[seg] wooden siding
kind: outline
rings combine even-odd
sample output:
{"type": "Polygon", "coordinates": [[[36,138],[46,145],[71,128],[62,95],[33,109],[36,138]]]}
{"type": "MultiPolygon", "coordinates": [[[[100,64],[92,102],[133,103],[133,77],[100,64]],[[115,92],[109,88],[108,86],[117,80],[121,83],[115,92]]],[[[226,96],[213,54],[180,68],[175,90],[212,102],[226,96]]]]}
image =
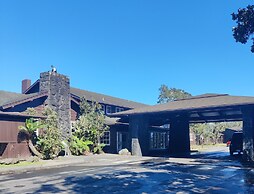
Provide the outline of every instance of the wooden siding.
{"type": "Polygon", "coordinates": [[[73,121],[77,120],[77,115],[78,115],[76,111],[72,109],[71,110],[71,121],[73,121]]]}
{"type": "Polygon", "coordinates": [[[26,158],[30,156],[31,156],[31,154],[29,150],[28,146],[26,142],[23,142],[19,143],[8,143],[8,144],[1,157],[4,158],[26,158]]]}
{"type": "Polygon", "coordinates": [[[27,142],[24,141],[19,143],[18,140],[18,135],[19,131],[18,127],[22,125],[24,125],[24,121],[22,118],[21,121],[17,120],[17,118],[4,118],[6,119],[1,118],[0,123],[0,144],[3,145],[7,145],[2,147],[4,147],[4,148],[1,152],[0,158],[25,158],[31,156],[31,154],[28,147],[27,142]]]}
{"type": "Polygon", "coordinates": [[[18,127],[21,125],[24,125],[24,122],[18,121],[0,121],[0,143],[13,143],[17,142],[17,136],[19,131],[18,127]]]}

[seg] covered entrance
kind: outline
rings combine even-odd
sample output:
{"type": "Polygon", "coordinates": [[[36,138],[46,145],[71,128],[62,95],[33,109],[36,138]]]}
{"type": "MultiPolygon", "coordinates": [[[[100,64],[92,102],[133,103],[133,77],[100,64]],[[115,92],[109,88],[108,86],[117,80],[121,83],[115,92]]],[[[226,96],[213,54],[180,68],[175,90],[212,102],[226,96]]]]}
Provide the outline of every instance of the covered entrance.
{"type": "Polygon", "coordinates": [[[131,151],[133,155],[149,155],[149,128],[152,126],[162,127],[164,125],[170,125],[169,146],[169,153],[173,155],[186,154],[190,153],[189,123],[194,123],[224,122],[233,121],[243,121],[243,151],[246,160],[254,161],[254,97],[231,96],[226,94],[207,94],[174,101],[168,103],[121,112],[113,114],[112,117],[120,117],[121,122],[129,123],[129,133],[130,137],[129,139],[131,147],[131,151]]]}

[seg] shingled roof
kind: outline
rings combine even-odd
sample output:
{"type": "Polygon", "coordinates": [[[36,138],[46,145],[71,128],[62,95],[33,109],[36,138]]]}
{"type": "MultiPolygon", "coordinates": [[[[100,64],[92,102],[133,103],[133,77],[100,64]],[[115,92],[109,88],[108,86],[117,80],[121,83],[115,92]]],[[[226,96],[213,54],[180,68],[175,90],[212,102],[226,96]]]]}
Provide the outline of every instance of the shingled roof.
{"type": "Polygon", "coordinates": [[[22,94],[13,92],[9,92],[1,90],[0,91],[0,106],[4,106],[8,104],[10,104],[16,102],[22,101],[28,98],[30,98],[38,95],[38,93],[28,94],[22,94]]]}
{"type": "Polygon", "coordinates": [[[14,104],[12,103],[17,103],[22,102],[28,100],[32,98],[39,97],[45,95],[45,93],[37,93],[27,94],[23,94],[11,92],[4,91],[0,90],[0,107],[4,107],[6,106],[14,104]]]}
{"type": "MultiPolygon", "coordinates": [[[[90,101],[96,101],[100,103],[118,106],[128,108],[138,108],[146,106],[149,106],[144,104],[131,101],[118,98],[106,95],[88,91],[75,88],[71,88],[71,95],[79,99],[83,97],[90,101]]],[[[10,105],[14,103],[18,103],[32,98],[39,97],[42,95],[46,95],[41,93],[22,94],[13,92],[9,92],[0,90],[0,107],[4,107],[10,105]]]]}
{"type": "Polygon", "coordinates": [[[114,117],[118,117],[131,115],[138,114],[161,113],[173,112],[178,111],[187,111],[204,109],[209,108],[221,108],[226,107],[235,106],[254,105],[254,97],[238,96],[232,96],[225,94],[206,94],[204,95],[203,95],[191,97],[184,99],[176,100],[168,103],[145,107],[126,111],[121,112],[112,114],[111,116],[114,117]]]}
{"type": "Polygon", "coordinates": [[[107,104],[112,105],[129,108],[134,108],[147,107],[148,105],[127,100],[110,96],[93,92],[88,91],[75,88],[71,88],[71,94],[80,99],[80,98],[84,97],[86,100],[91,101],[95,101],[99,103],[107,104]]]}

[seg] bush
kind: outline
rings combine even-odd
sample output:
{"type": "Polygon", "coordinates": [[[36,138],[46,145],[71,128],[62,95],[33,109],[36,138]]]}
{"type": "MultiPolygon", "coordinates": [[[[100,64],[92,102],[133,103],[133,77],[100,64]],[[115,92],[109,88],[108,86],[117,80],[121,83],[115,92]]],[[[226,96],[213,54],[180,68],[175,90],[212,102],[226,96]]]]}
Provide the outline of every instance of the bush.
{"type": "Polygon", "coordinates": [[[44,159],[53,159],[57,157],[60,152],[63,148],[63,146],[61,140],[61,134],[58,127],[57,122],[57,113],[50,108],[48,107],[46,107],[43,113],[43,115],[47,117],[43,122],[45,128],[42,133],[42,134],[39,135],[39,140],[37,143],[37,145],[43,155],[44,159]]]}
{"type": "Polygon", "coordinates": [[[87,152],[90,152],[90,150],[89,146],[93,144],[93,142],[88,140],[84,140],[84,138],[80,138],[80,140],[77,136],[73,135],[70,143],[70,151],[71,151],[73,155],[83,155],[87,152]]]}
{"type": "MultiPolygon", "coordinates": [[[[81,149],[81,152],[82,152],[84,148],[81,148],[86,145],[82,142],[90,142],[87,145],[86,150],[89,146],[90,147],[89,152],[90,150],[94,153],[103,153],[103,147],[105,146],[104,144],[100,144],[100,139],[104,134],[105,131],[109,128],[105,123],[105,115],[104,115],[100,105],[96,102],[89,102],[82,98],[80,104],[80,112],[81,114],[74,124],[73,129],[74,141],[71,146],[71,150],[73,154],[77,154],[77,150],[81,149]]],[[[84,154],[79,151],[78,150],[79,154],[84,154]]]]}
{"type": "Polygon", "coordinates": [[[97,154],[101,154],[104,153],[103,149],[105,146],[105,144],[98,144],[94,145],[93,149],[93,153],[97,154]]]}

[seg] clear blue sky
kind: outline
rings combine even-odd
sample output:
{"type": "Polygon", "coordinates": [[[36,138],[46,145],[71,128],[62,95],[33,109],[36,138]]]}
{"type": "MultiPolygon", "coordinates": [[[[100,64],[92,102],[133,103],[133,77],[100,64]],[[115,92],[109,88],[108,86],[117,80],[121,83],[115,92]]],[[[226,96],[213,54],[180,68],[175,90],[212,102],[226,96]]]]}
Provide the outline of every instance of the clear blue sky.
{"type": "Polygon", "coordinates": [[[159,94],[158,89],[162,83],[172,87],[181,88],[194,95],[205,93],[228,93],[232,95],[239,95],[254,96],[254,55],[250,51],[249,45],[243,45],[234,41],[231,30],[235,23],[231,19],[231,13],[238,9],[254,2],[254,1],[232,0],[134,0],[46,0],[40,1],[30,0],[0,0],[0,63],[1,67],[0,90],[20,92],[22,79],[29,78],[34,82],[39,78],[40,72],[49,71],[51,65],[56,65],[58,72],[70,76],[71,86],[149,104],[155,104],[159,94]]]}

